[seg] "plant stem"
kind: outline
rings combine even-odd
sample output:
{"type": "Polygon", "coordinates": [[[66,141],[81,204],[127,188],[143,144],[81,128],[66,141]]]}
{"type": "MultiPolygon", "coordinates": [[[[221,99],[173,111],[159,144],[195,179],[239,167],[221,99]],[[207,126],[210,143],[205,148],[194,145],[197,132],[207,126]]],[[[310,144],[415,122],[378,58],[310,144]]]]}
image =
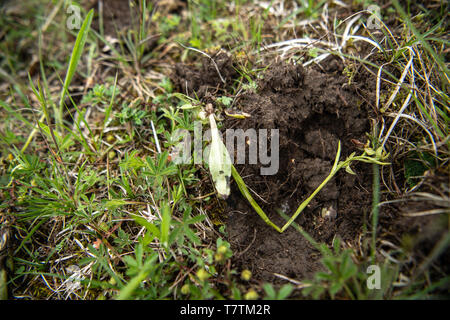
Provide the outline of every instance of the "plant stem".
{"type": "Polygon", "coordinates": [[[328,181],[332,179],[335,174],[337,173],[340,168],[340,166],[334,170],[332,170],[328,176],[315,190],[305,201],[301,203],[297,210],[294,214],[288,221],[281,229],[281,233],[282,232],[287,229],[290,225],[298,216],[315,196],[328,182],[328,181]]]}
{"type": "MultiPolygon", "coordinates": [[[[281,233],[285,231],[295,220],[298,216],[307,206],[316,195],[335,175],[339,170],[345,167],[351,173],[350,165],[352,161],[359,161],[373,164],[377,170],[374,169],[374,190],[377,190],[376,195],[374,192],[373,213],[373,225],[375,232],[378,220],[379,187],[379,165],[384,165],[389,164],[380,161],[382,157],[372,158],[367,156],[365,151],[361,156],[355,156],[353,154],[343,161],[339,161],[341,152],[341,144],[339,140],[336,157],[332,168],[329,174],[325,179],[306,200],[302,202],[294,214],[281,229],[270,220],[261,208],[252,197],[243,180],[233,165],[231,165],[232,175],[236,182],[241,192],[258,214],[265,222],[276,230],[281,233]]],[[[376,234],[373,231],[373,238],[376,234]]]]}
{"type": "Polygon", "coordinates": [[[338,148],[335,160],[333,166],[329,175],[328,176],[315,190],[305,201],[301,203],[297,210],[294,214],[288,221],[281,229],[281,233],[282,232],[287,229],[298,216],[304,209],[314,197],[327,183],[345,164],[344,162],[339,163],[339,161],[341,150],[341,145],[339,140],[338,144],[338,148]]]}
{"type": "Polygon", "coordinates": [[[253,198],[250,193],[245,184],[245,183],[233,165],[231,165],[232,173],[232,175],[236,182],[241,192],[244,196],[249,202],[258,214],[268,225],[272,227],[276,230],[281,233],[282,231],[278,226],[271,222],[267,216],[253,198]]]}
{"type": "Polygon", "coordinates": [[[45,118],[45,114],[42,114],[36,126],[32,131],[28,137],[27,140],[21,150],[21,154],[22,152],[23,154],[28,147],[32,141],[35,135],[39,130],[39,123],[43,121],[45,118]]]}
{"type": "Polygon", "coordinates": [[[373,190],[372,213],[372,236],[371,255],[372,263],[375,263],[376,243],[376,234],[378,222],[379,213],[380,191],[380,178],[379,165],[375,163],[372,164],[373,172],[373,190]]]}
{"type": "Polygon", "coordinates": [[[231,165],[232,175],[236,182],[241,192],[244,196],[249,202],[258,214],[268,225],[272,227],[276,230],[281,233],[285,231],[293,222],[315,196],[337,172],[351,160],[347,160],[343,162],[339,162],[340,155],[341,151],[341,145],[339,140],[338,148],[335,160],[332,168],[330,173],[326,179],[315,190],[304,202],[302,202],[294,214],[289,220],[281,229],[270,220],[261,208],[252,197],[243,180],[233,165],[231,165]]]}

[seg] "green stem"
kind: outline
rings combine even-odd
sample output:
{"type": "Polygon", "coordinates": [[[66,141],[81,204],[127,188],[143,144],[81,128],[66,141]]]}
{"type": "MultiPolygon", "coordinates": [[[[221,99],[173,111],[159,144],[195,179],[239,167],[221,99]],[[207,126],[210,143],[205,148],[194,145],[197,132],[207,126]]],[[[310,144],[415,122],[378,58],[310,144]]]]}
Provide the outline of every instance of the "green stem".
{"type": "Polygon", "coordinates": [[[332,168],[330,173],[326,179],[320,184],[318,188],[316,188],[314,192],[303,202],[300,205],[295,213],[281,229],[281,232],[284,232],[292,223],[304,209],[314,197],[328,182],[345,164],[346,163],[341,162],[340,164],[339,161],[341,150],[341,145],[339,140],[338,144],[338,148],[335,160],[332,168]]]}
{"type": "Polygon", "coordinates": [[[341,167],[342,166],[338,166],[335,170],[332,170],[328,176],[315,190],[305,201],[301,203],[297,210],[294,214],[288,221],[281,229],[281,233],[282,232],[287,229],[290,225],[306,207],[319,191],[327,184],[329,180],[331,180],[341,167]]]}
{"type": "Polygon", "coordinates": [[[249,202],[258,214],[268,225],[272,227],[276,230],[281,233],[282,231],[279,227],[270,221],[270,220],[264,212],[256,202],[251,195],[245,184],[245,183],[233,165],[231,165],[232,173],[232,175],[236,182],[240,190],[243,195],[249,202]]]}
{"type": "Polygon", "coordinates": [[[233,165],[231,167],[232,171],[232,175],[236,182],[241,192],[244,196],[249,202],[258,214],[268,225],[272,227],[276,230],[281,233],[285,231],[293,222],[315,196],[333,177],[340,169],[348,163],[348,161],[343,162],[339,163],[339,161],[341,150],[341,146],[339,141],[338,149],[333,167],[329,175],[315,190],[304,202],[302,202],[295,213],[281,229],[270,220],[261,208],[252,197],[243,180],[233,165]]]}
{"type": "MultiPolygon", "coordinates": [[[[344,161],[340,161],[341,145],[339,140],[336,157],[332,168],[329,174],[325,179],[306,200],[302,202],[294,214],[281,229],[270,220],[261,208],[252,197],[245,183],[233,165],[231,165],[232,175],[236,182],[242,194],[249,202],[261,218],[270,226],[282,234],[295,220],[302,211],[307,207],[310,202],[316,195],[335,175],[338,171],[344,167],[348,167],[352,161],[358,161],[372,163],[377,170],[374,171],[374,190],[377,190],[376,195],[374,192],[373,217],[373,228],[375,228],[373,234],[374,240],[376,233],[375,233],[378,220],[379,187],[379,165],[384,165],[389,163],[380,162],[378,158],[371,158],[367,156],[365,152],[360,156],[351,156],[344,161]]],[[[352,173],[350,169],[348,168],[350,173],[352,173]]]]}
{"type": "MultiPolygon", "coordinates": [[[[372,190],[372,212],[371,210],[372,218],[372,226],[371,249],[371,256],[372,264],[375,264],[377,230],[379,214],[380,192],[380,166],[379,168],[380,163],[374,162],[372,164],[373,177],[372,190]]],[[[379,148],[379,143],[377,139],[373,139],[372,144],[375,151],[379,148]]],[[[378,126],[376,123],[373,128],[373,137],[378,136],[378,126]]]]}
{"type": "Polygon", "coordinates": [[[24,153],[33,139],[36,133],[38,132],[39,128],[39,122],[42,122],[45,118],[45,114],[42,114],[36,126],[32,131],[28,137],[26,142],[24,145],[21,150],[21,153],[24,153]]]}
{"type": "Polygon", "coordinates": [[[379,213],[380,191],[380,178],[379,165],[374,162],[372,166],[373,170],[373,190],[372,213],[372,234],[371,255],[372,263],[375,263],[376,241],[376,234],[378,222],[379,213]]]}
{"type": "Polygon", "coordinates": [[[126,287],[124,287],[116,298],[116,300],[128,300],[136,289],[138,288],[142,281],[144,281],[148,276],[150,272],[151,271],[144,271],[146,272],[141,271],[137,276],[131,279],[128,283],[126,287]]]}

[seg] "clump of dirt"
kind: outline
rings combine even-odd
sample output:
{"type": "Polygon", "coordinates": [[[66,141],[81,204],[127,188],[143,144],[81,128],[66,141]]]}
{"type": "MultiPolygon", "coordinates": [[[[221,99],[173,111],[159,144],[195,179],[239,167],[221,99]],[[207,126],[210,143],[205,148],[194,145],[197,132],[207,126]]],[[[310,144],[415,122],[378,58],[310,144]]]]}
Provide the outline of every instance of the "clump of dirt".
{"type": "MultiPolygon", "coordinates": [[[[236,167],[253,193],[254,197],[273,221],[281,226],[286,222],[274,210],[279,209],[291,216],[302,201],[314,191],[330,172],[336,153],[339,139],[342,145],[342,159],[352,152],[360,152],[352,141],[367,142],[365,133],[370,131],[367,106],[360,97],[357,85],[348,86],[346,77],[340,72],[339,62],[333,59],[329,66],[329,72],[303,68],[299,65],[279,63],[269,67],[259,85],[257,92],[249,92],[241,96],[238,102],[243,110],[251,115],[249,119],[228,121],[225,127],[264,129],[279,129],[279,170],[274,176],[260,176],[260,165],[241,165],[236,167]]],[[[251,269],[257,280],[275,281],[275,272],[298,280],[308,278],[320,268],[319,253],[292,227],[281,234],[266,225],[247,203],[236,188],[228,201],[230,208],[226,222],[231,244],[238,257],[235,262],[238,267],[251,269]]],[[[371,166],[357,164],[354,169],[358,174],[354,176],[341,171],[324,187],[296,221],[319,242],[331,242],[336,235],[347,241],[354,241],[360,233],[371,202],[371,166]],[[336,218],[322,218],[322,210],[336,211],[336,218]]]]}
{"type": "Polygon", "coordinates": [[[218,92],[225,92],[233,86],[233,81],[239,77],[236,67],[230,55],[223,51],[219,51],[209,57],[203,56],[200,61],[202,67],[198,68],[193,65],[188,65],[180,63],[176,64],[172,77],[174,79],[174,83],[178,91],[198,99],[203,100],[203,102],[213,102],[213,97],[221,93],[218,92]]]}

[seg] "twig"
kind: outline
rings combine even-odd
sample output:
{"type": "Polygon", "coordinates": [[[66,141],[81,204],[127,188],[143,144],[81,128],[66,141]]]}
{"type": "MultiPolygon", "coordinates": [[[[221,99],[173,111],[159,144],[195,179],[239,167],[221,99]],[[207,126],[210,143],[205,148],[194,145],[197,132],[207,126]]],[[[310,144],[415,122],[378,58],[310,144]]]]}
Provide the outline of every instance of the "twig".
{"type": "Polygon", "coordinates": [[[237,259],[238,258],[244,254],[244,253],[248,251],[255,241],[256,240],[256,236],[257,232],[255,227],[254,229],[254,233],[253,238],[250,244],[241,252],[237,255],[237,259]]]}
{"type": "Polygon", "coordinates": [[[222,82],[225,84],[226,82],[222,76],[218,67],[216,63],[212,57],[206,53],[198,49],[191,47],[187,47],[182,44],[178,42],[177,42],[179,45],[186,49],[194,51],[200,53],[204,55],[210,59],[214,65],[217,72],[222,82]]]}

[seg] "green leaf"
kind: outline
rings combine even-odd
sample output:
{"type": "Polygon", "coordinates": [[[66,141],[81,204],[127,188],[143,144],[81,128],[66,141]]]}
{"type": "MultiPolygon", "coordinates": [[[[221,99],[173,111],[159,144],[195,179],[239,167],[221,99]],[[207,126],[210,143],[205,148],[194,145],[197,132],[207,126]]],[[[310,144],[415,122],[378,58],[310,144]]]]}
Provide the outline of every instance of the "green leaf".
{"type": "Polygon", "coordinates": [[[356,174],[351,168],[349,164],[348,166],[345,167],[346,172],[353,175],[357,175],[356,174]]]}
{"type": "Polygon", "coordinates": [[[335,262],[334,262],[332,257],[325,257],[322,259],[322,263],[334,274],[338,274],[338,268],[336,266],[335,262]]]}
{"type": "Polygon", "coordinates": [[[316,276],[317,280],[324,280],[328,281],[328,280],[332,281],[333,280],[333,276],[331,274],[323,272],[317,272],[315,276],[316,276]]]}
{"type": "Polygon", "coordinates": [[[143,239],[142,240],[142,244],[145,246],[149,245],[153,240],[155,238],[153,233],[151,231],[147,231],[145,234],[143,239]]]}
{"type": "Polygon", "coordinates": [[[278,299],[282,300],[288,298],[289,296],[292,292],[294,288],[291,284],[287,284],[282,286],[278,293],[278,299]]]}
{"type": "Polygon", "coordinates": [[[232,289],[232,295],[234,300],[242,300],[242,296],[238,288],[234,287],[232,289]]]}
{"type": "Polygon", "coordinates": [[[263,288],[266,293],[267,297],[265,298],[270,299],[275,299],[276,297],[276,292],[272,285],[269,283],[265,283],[264,285],[263,283],[263,288]]]}
{"type": "Polygon", "coordinates": [[[333,299],[334,297],[342,288],[342,284],[338,282],[333,282],[335,283],[332,283],[329,289],[330,294],[333,299]]]}
{"type": "Polygon", "coordinates": [[[349,253],[346,253],[343,258],[343,261],[341,265],[341,275],[344,280],[346,280],[353,276],[357,273],[357,268],[355,264],[353,262],[349,253]]]}
{"type": "Polygon", "coordinates": [[[382,159],[383,151],[383,146],[381,146],[377,148],[376,153],[376,158],[378,159],[382,159]]]}
{"type": "Polygon", "coordinates": [[[340,252],[341,245],[341,241],[339,237],[336,237],[333,241],[333,243],[332,243],[335,254],[338,255],[340,252]]]}
{"type": "Polygon", "coordinates": [[[65,96],[68,91],[68,89],[74,75],[79,61],[85,45],[92,20],[93,19],[94,9],[91,9],[88,14],[83,23],[78,34],[72,53],[69,64],[60,98],[59,107],[59,113],[58,118],[59,126],[62,127],[62,119],[64,100],[65,96]]]}
{"type": "Polygon", "coordinates": [[[138,288],[142,281],[146,279],[155,267],[155,263],[158,257],[157,253],[153,253],[151,257],[147,259],[145,263],[142,267],[137,275],[129,281],[127,285],[122,289],[119,294],[116,298],[118,300],[129,300],[132,295],[134,291],[138,288]]]}
{"type": "Polygon", "coordinates": [[[206,216],[202,214],[203,215],[198,215],[192,218],[191,218],[187,221],[189,224],[193,224],[198,223],[202,221],[206,218],[206,216]]]}
{"type": "Polygon", "coordinates": [[[169,233],[170,230],[171,214],[169,205],[166,203],[164,203],[161,209],[162,213],[162,220],[160,228],[161,234],[160,240],[163,245],[163,246],[168,247],[169,233]]]}
{"type": "Polygon", "coordinates": [[[185,228],[185,234],[188,239],[192,242],[198,245],[202,244],[200,238],[196,235],[194,231],[193,231],[189,228],[185,228]]]}
{"type": "Polygon", "coordinates": [[[111,200],[106,200],[105,203],[105,207],[110,210],[115,209],[126,204],[127,204],[127,202],[126,200],[118,199],[113,199],[111,200]]]}
{"type": "Polygon", "coordinates": [[[156,237],[159,238],[161,233],[160,232],[160,231],[156,226],[145,219],[146,218],[136,216],[132,216],[133,218],[136,222],[137,223],[143,226],[156,237]]]}
{"type": "Polygon", "coordinates": [[[364,151],[369,155],[374,155],[375,153],[375,151],[371,148],[365,148],[364,151]]]}
{"type": "Polygon", "coordinates": [[[185,110],[194,109],[194,108],[198,108],[200,106],[193,106],[192,104],[189,103],[185,104],[178,108],[185,110]]]}
{"type": "Polygon", "coordinates": [[[138,266],[137,262],[133,257],[129,255],[126,255],[122,257],[128,268],[132,267],[136,267],[138,266]]]}
{"type": "Polygon", "coordinates": [[[233,98],[225,96],[224,96],[217,98],[217,101],[221,103],[225,106],[227,107],[230,106],[233,100],[233,98]]]}

